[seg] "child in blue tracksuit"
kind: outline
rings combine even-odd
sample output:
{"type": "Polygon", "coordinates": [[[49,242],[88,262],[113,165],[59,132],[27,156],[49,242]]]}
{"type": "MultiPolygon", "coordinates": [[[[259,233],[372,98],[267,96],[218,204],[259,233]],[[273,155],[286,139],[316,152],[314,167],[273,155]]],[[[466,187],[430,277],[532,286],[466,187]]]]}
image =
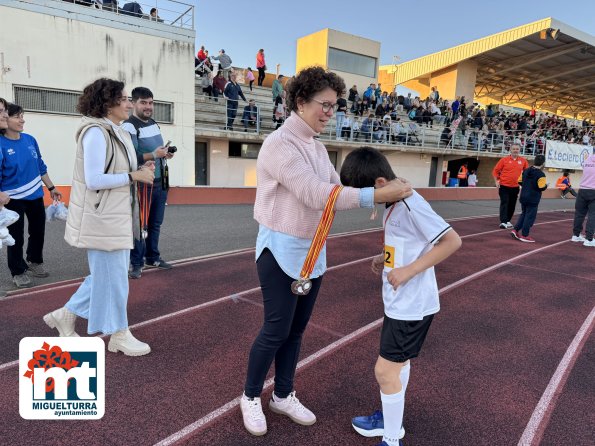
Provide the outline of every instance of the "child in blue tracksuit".
{"type": "Polygon", "coordinates": [[[543,191],[547,189],[546,178],[543,168],[545,163],[545,155],[537,155],[532,166],[524,171],[519,179],[519,183],[522,187],[519,200],[521,204],[522,212],[515,225],[511,233],[512,237],[522,242],[531,243],[536,242],[529,234],[531,228],[536,220],[537,210],[543,191]]]}
{"type": "MultiPolygon", "coordinates": [[[[398,446],[404,434],[402,427],[405,397],[411,366],[409,360],[418,356],[434,316],[440,309],[437,284],[433,267],[454,253],[461,245],[461,240],[454,230],[441,218],[419,194],[414,191],[412,196],[396,203],[387,203],[384,215],[384,252],[373,259],[372,269],[377,272],[382,271],[382,293],[385,313],[380,342],[380,351],[375,367],[375,375],[380,388],[382,411],[377,411],[371,416],[357,417],[352,420],[352,425],[357,432],[366,437],[383,436],[380,446],[398,446]]],[[[375,149],[364,147],[353,151],[346,157],[341,170],[341,181],[345,186],[381,188],[396,178],[385,156],[375,149]]]]}

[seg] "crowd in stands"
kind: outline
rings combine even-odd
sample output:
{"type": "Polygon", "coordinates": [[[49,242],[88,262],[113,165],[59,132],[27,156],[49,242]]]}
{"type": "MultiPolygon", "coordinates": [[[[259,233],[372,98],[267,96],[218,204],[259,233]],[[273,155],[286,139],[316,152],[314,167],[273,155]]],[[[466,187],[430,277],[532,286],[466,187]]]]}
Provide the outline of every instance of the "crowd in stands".
{"type": "MultiPolygon", "coordinates": [[[[336,110],[336,124],[334,135],[339,140],[417,145],[422,143],[421,134],[423,127],[432,129],[439,126],[435,131],[437,144],[442,147],[488,151],[508,150],[513,141],[519,141],[526,154],[537,154],[544,153],[547,139],[590,145],[595,144],[595,134],[589,122],[584,120],[581,127],[570,123],[567,119],[547,113],[539,115],[534,109],[521,113],[506,112],[491,104],[484,108],[475,103],[469,104],[464,96],[456,98],[452,101],[442,98],[436,87],[432,87],[429,96],[423,99],[410,93],[406,96],[382,90],[382,85],[371,83],[362,93],[355,84],[347,91],[347,98],[340,97],[336,110]]],[[[195,59],[195,72],[200,76],[203,93],[217,101],[222,95],[229,99],[224,93],[233,71],[231,57],[222,49],[217,57],[210,56],[202,45],[195,59]],[[218,62],[217,74],[213,77],[214,60],[218,62]]],[[[278,129],[287,116],[283,83],[283,75],[279,75],[272,83],[272,94],[274,106],[272,118],[278,129]]],[[[256,55],[256,65],[258,72],[258,85],[262,86],[266,68],[264,49],[259,49],[256,55]]],[[[249,67],[243,71],[243,76],[252,92],[255,77],[253,70],[249,67]]],[[[258,103],[252,106],[258,108],[258,103]]]]}
{"type": "Polygon", "coordinates": [[[127,2],[120,6],[117,0],[61,0],[67,2],[109,11],[115,12],[119,14],[142,18],[163,23],[163,19],[159,17],[157,8],[151,8],[149,14],[146,14],[139,3],[135,1],[127,2]]]}

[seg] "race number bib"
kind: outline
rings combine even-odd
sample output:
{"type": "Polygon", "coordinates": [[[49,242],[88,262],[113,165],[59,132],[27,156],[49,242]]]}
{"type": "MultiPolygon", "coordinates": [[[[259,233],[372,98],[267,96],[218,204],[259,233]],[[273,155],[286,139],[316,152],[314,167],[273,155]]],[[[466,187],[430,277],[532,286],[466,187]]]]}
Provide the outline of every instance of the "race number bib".
{"type": "Polygon", "coordinates": [[[404,252],[404,239],[399,237],[392,236],[386,236],[385,240],[384,253],[384,265],[385,269],[391,269],[401,267],[403,266],[404,252]]]}

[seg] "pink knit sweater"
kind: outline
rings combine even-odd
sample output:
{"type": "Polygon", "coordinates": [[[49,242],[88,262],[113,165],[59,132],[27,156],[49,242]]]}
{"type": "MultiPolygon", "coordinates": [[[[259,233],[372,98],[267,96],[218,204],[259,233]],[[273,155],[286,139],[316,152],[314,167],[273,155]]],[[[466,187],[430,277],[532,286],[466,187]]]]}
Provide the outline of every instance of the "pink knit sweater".
{"type": "MultiPolygon", "coordinates": [[[[312,239],[314,235],[325,205],[334,184],[340,184],[340,179],[329,159],[326,149],[322,143],[314,138],[317,134],[300,116],[293,112],[282,126],[266,138],[260,151],[257,162],[257,188],[254,215],[255,220],[272,230],[285,233],[296,237],[312,239]]],[[[336,205],[337,210],[360,208],[360,189],[346,187],[342,190],[336,205]]]]}

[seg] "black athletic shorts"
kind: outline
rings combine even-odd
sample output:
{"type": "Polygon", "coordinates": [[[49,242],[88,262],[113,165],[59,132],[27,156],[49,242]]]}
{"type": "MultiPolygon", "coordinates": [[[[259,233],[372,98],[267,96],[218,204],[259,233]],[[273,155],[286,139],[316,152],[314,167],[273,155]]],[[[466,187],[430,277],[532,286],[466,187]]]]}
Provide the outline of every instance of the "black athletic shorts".
{"type": "Polygon", "coordinates": [[[432,322],[434,314],[425,317],[419,321],[407,321],[391,319],[385,315],[381,334],[380,351],[380,356],[388,361],[401,363],[418,356],[432,322]]]}

